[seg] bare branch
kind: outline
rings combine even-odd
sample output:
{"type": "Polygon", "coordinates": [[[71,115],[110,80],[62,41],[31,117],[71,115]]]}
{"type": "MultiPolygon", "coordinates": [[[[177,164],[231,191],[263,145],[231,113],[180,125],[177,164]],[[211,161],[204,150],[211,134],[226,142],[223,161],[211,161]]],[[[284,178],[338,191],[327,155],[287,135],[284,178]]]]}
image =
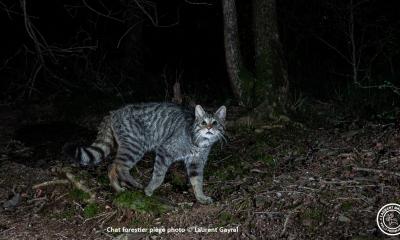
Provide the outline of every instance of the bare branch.
{"type": "Polygon", "coordinates": [[[58,179],[56,180],[48,181],[37,184],[33,186],[32,185],[32,189],[36,189],[49,186],[54,185],[61,185],[71,183],[67,180],[63,179],[58,179]]]}
{"type": "Polygon", "coordinates": [[[398,177],[400,177],[400,173],[396,172],[391,172],[391,171],[375,169],[359,167],[354,167],[353,170],[356,171],[360,171],[374,173],[379,174],[390,175],[398,177]]]}
{"type": "Polygon", "coordinates": [[[315,37],[326,45],[333,50],[347,62],[351,64],[351,60],[347,57],[337,48],[322,38],[314,34],[313,33],[314,37],[315,37]]]}
{"type": "Polygon", "coordinates": [[[68,169],[64,168],[61,171],[65,174],[66,178],[71,182],[72,182],[77,189],[81,190],[89,195],[89,199],[86,201],[90,202],[94,202],[96,198],[96,195],[85,185],[84,185],[83,181],[79,181],[68,169]]]}
{"type": "Polygon", "coordinates": [[[126,30],[126,31],[121,37],[118,42],[117,47],[118,48],[119,48],[122,41],[129,32],[135,27],[139,24],[143,22],[145,20],[140,20],[142,21],[139,21],[134,24],[126,30]]]}
{"type": "Polygon", "coordinates": [[[183,0],[187,3],[193,5],[202,5],[213,6],[213,4],[205,2],[194,2],[187,0],[183,0]]]}
{"type": "Polygon", "coordinates": [[[147,11],[145,7],[139,2],[142,0],[134,0],[134,1],[139,8],[148,19],[149,19],[153,26],[158,27],[170,27],[178,25],[180,21],[180,8],[177,9],[177,18],[176,22],[171,24],[165,25],[159,25],[159,21],[158,12],[157,6],[148,2],[144,2],[148,5],[153,8],[154,13],[154,17],[152,17],[149,11],[147,11]]]}
{"type": "MultiPolygon", "coordinates": [[[[150,14],[145,8],[139,1],[140,0],[134,0],[136,4],[140,9],[147,17],[152,23],[154,26],[158,26],[158,20],[157,13],[154,18],[153,18],[150,14]]],[[[155,12],[157,11],[156,8],[156,6],[153,6],[155,10],[155,12]]]]}
{"type": "Polygon", "coordinates": [[[90,10],[94,12],[99,15],[112,20],[119,22],[124,23],[125,21],[114,17],[109,14],[107,15],[100,12],[95,9],[89,5],[86,1],[87,0],[82,0],[83,4],[90,10]]]}

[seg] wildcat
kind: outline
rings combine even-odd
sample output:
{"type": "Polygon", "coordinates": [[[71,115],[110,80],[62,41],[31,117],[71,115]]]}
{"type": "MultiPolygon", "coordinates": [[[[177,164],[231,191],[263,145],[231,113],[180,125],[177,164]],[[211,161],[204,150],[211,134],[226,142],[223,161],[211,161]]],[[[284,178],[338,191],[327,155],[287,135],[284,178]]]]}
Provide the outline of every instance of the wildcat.
{"type": "Polygon", "coordinates": [[[115,111],[110,112],[110,115],[104,118],[100,126],[96,140],[89,146],[77,146],[67,145],[64,150],[68,156],[83,165],[96,165],[110,154],[111,150],[116,148],[116,155],[113,162],[109,167],[108,174],[111,186],[118,192],[124,191],[126,186],[130,186],[138,188],[144,187],[130,175],[129,171],[143,156],[145,152],[155,151],[156,155],[152,177],[144,191],[147,196],[151,196],[162,183],[169,166],[175,161],[184,161],[190,181],[194,191],[197,201],[203,204],[212,203],[213,199],[203,194],[203,170],[212,146],[218,141],[224,139],[226,107],[222,106],[213,114],[206,113],[203,108],[198,104],[193,111],[171,103],[145,103],[129,105],[115,111]]]}

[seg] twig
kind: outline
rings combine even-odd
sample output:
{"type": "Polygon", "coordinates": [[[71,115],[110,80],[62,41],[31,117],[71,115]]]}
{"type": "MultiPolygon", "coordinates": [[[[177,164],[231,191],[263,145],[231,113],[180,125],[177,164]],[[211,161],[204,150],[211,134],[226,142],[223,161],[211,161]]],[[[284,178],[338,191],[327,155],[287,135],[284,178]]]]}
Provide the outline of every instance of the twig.
{"type": "Polygon", "coordinates": [[[354,172],[355,171],[372,172],[370,173],[383,174],[390,175],[400,177],[400,173],[396,172],[389,171],[385,170],[373,169],[369,168],[357,167],[353,167],[354,172]]]}
{"type": "Polygon", "coordinates": [[[176,81],[173,87],[173,95],[174,95],[172,99],[172,102],[179,104],[182,104],[182,98],[181,89],[179,81],[180,80],[176,81]]]}
{"type": "Polygon", "coordinates": [[[82,205],[75,201],[72,202],[82,210],[80,211],[84,211],[84,207],[83,209],[82,205]]]}
{"type": "Polygon", "coordinates": [[[262,173],[263,174],[267,173],[267,171],[263,171],[258,169],[251,169],[250,172],[253,173],[262,173]]]}
{"type": "Polygon", "coordinates": [[[280,237],[284,236],[286,232],[288,223],[289,223],[291,216],[302,206],[301,204],[295,208],[291,211],[289,212],[285,219],[284,225],[280,235],[280,237]]]}
{"type": "Polygon", "coordinates": [[[96,222],[98,224],[100,222],[101,222],[100,225],[101,228],[103,228],[104,224],[108,221],[116,214],[117,214],[117,210],[116,209],[113,213],[112,211],[112,214],[108,215],[104,218],[101,219],[96,222]]]}
{"type": "Polygon", "coordinates": [[[187,0],[183,0],[187,3],[193,5],[202,5],[213,6],[213,4],[205,2],[194,2],[187,0]]]}
{"type": "Polygon", "coordinates": [[[333,180],[331,181],[321,180],[320,183],[327,184],[340,184],[338,185],[350,184],[354,183],[355,184],[359,184],[359,181],[353,180],[333,180]]]}
{"type": "Polygon", "coordinates": [[[56,233],[56,235],[61,237],[65,239],[67,239],[69,238],[65,236],[60,233],[56,233]]]}
{"type": "Polygon", "coordinates": [[[106,18],[108,18],[115,21],[119,22],[124,23],[124,20],[119,19],[111,16],[109,15],[104,14],[98,11],[92,7],[84,0],[82,0],[83,4],[90,10],[97,14],[106,18]]]}
{"type": "Polygon", "coordinates": [[[44,197],[36,198],[28,200],[27,202],[30,203],[38,201],[44,201],[48,200],[46,196],[44,197]]]}
{"type": "Polygon", "coordinates": [[[55,185],[68,184],[69,182],[68,180],[62,179],[58,179],[56,180],[48,181],[37,184],[31,187],[33,188],[31,189],[35,189],[48,186],[55,185]]]}
{"type": "Polygon", "coordinates": [[[280,235],[281,237],[285,235],[284,234],[286,233],[288,223],[292,214],[294,213],[292,212],[291,212],[286,216],[285,220],[282,231],[281,231],[280,235]]]}
{"type": "Polygon", "coordinates": [[[219,160],[215,161],[215,163],[219,163],[231,158],[232,156],[233,155],[229,155],[219,160]]]}
{"type": "Polygon", "coordinates": [[[11,227],[0,232],[0,236],[1,235],[8,231],[15,229],[15,226],[11,227]]]}
{"type": "MultiPolygon", "coordinates": [[[[167,25],[159,25],[159,19],[158,14],[157,5],[147,3],[147,5],[153,8],[154,14],[154,18],[153,15],[152,17],[150,12],[146,10],[145,6],[143,6],[140,2],[143,0],[134,0],[134,1],[136,5],[148,19],[149,19],[153,26],[158,27],[172,27],[178,25],[180,21],[180,8],[177,9],[177,21],[174,23],[167,25]]],[[[147,2],[143,2],[145,3],[147,2]]]]}
{"type": "Polygon", "coordinates": [[[126,31],[120,38],[117,45],[117,48],[119,48],[122,41],[131,30],[139,24],[143,22],[145,20],[143,20],[136,22],[136,23],[129,27],[126,31]]]}
{"type": "MultiPolygon", "coordinates": [[[[106,218],[110,215],[115,214],[116,211],[112,212],[108,212],[102,213],[90,218],[85,219],[83,223],[85,223],[94,219],[100,218],[100,217],[104,217],[103,219],[106,218]]],[[[103,220],[101,219],[99,219],[101,220],[103,220]]]]}
{"type": "Polygon", "coordinates": [[[283,215],[283,213],[281,212],[277,212],[261,211],[256,211],[258,212],[254,212],[254,214],[260,214],[267,215],[267,216],[272,218],[274,214],[275,215],[283,215]]]}
{"type": "Polygon", "coordinates": [[[55,199],[54,202],[56,202],[62,198],[69,194],[70,193],[67,193],[63,194],[55,199]]]}
{"type": "Polygon", "coordinates": [[[304,186],[298,186],[298,188],[309,190],[314,191],[320,191],[317,189],[304,186]]]}
{"type": "Polygon", "coordinates": [[[92,192],[88,187],[84,185],[82,181],[77,180],[75,176],[70,172],[66,169],[62,169],[62,172],[64,172],[68,180],[72,182],[76,188],[77,188],[88,194],[89,194],[90,198],[86,201],[90,202],[94,202],[95,200],[95,193],[92,192]]]}
{"type": "MultiPolygon", "coordinates": [[[[138,0],[134,0],[134,1],[141,11],[144,13],[154,26],[158,26],[158,18],[156,14],[154,19],[150,14],[145,8],[138,0]]],[[[156,11],[156,8],[155,9],[156,11]]]]}

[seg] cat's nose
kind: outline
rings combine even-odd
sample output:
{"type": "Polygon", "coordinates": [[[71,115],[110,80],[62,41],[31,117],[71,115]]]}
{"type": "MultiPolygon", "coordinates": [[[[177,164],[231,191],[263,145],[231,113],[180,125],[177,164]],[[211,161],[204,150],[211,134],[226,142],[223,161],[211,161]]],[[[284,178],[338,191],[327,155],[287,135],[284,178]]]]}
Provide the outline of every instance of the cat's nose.
{"type": "Polygon", "coordinates": [[[207,129],[209,130],[213,127],[211,125],[207,125],[207,129]]]}

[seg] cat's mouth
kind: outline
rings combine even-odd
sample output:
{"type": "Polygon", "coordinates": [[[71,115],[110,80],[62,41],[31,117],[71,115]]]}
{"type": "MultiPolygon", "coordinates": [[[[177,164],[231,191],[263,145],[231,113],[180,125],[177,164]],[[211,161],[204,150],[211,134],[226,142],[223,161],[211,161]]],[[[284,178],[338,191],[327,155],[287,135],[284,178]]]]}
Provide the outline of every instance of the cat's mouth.
{"type": "Polygon", "coordinates": [[[211,132],[209,131],[205,133],[207,134],[205,135],[215,135],[211,132]]]}

